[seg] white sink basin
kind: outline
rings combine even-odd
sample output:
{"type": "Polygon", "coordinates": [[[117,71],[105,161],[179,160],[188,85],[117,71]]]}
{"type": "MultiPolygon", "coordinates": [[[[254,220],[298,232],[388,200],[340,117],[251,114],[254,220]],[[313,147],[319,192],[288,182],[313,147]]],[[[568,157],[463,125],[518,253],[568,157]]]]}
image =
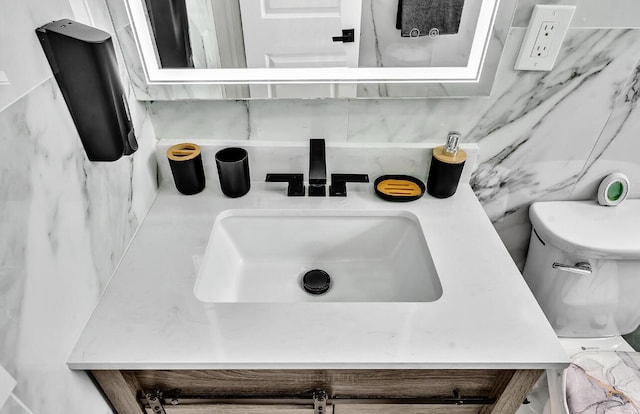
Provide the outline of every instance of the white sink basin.
{"type": "Polygon", "coordinates": [[[437,300],[442,294],[442,288],[418,220],[413,214],[400,211],[228,210],[217,216],[207,248],[199,269],[194,292],[199,300],[207,302],[275,302],[284,303],[307,302],[429,302],[437,300]],[[304,291],[302,279],[306,272],[319,268],[330,275],[331,285],[326,293],[314,295],[304,291]]]}

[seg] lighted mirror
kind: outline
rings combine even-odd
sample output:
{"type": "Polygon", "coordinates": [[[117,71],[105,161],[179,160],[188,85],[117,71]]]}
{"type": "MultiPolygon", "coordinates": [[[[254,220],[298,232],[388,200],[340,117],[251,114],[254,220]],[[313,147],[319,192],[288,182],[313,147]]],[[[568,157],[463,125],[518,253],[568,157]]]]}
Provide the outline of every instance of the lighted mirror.
{"type": "Polygon", "coordinates": [[[115,27],[139,99],[216,99],[313,98],[322,97],[351,98],[473,96],[489,94],[517,0],[108,0],[115,27]]]}

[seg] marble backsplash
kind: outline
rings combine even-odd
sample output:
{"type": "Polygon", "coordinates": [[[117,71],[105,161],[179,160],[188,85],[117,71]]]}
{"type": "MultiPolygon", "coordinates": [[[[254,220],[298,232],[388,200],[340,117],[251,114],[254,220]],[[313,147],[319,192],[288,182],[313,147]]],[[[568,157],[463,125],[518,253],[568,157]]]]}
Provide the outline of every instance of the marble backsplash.
{"type": "MultiPolygon", "coordinates": [[[[150,102],[148,107],[158,138],[173,140],[244,140],[305,141],[311,138],[325,138],[331,141],[364,142],[442,142],[450,129],[463,132],[465,142],[475,142],[480,146],[479,165],[472,179],[472,185],[515,261],[522,267],[526,254],[530,230],[527,213],[529,205],[535,200],[593,199],[599,180],[610,171],[622,171],[630,175],[631,182],[640,181],[639,146],[634,137],[640,118],[634,106],[637,100],[638,62],[640,58],[640,29],[570,29],[553,72],[521,72],[512,69],[526,29],[511,28],[491,97],[486,98],[378,100],[307,100],[150,102]]],[[[630,196],[640,198],[640,192],[636,187],[630,196]]]]}
{"type": "MultiPolygon", "coordinates": [[[[411,175],[425,182],[430,168],[433,149],[436,145],[432,143],[371,143],[367,144],[330,141],[325,145],[326,173],[330,185],[332,174],[368,174],[371,184],[379,176],[387,174],[411,175]]],[[[282,142],[253,140],[244,142],[242,146],[247,152],[251,182],[264,182],[267,173],[303,173],[306,178],[309,170],[309,142],[282,142]]],[[[219,182],[215,159],[216,153],[223,148],[234,146],[238,141],[208,140],[192,140],[200,146],[206,182],[211,186],[218,186],[219,182]]],[[[170,146],[181,143],[165,140],[159,142],[156,148],[156,154],[158,161],[159,175],[163,181],[173,181],[171,169],[166,153],[170,146]]],[[[461,144],[460,149],[464,150],[467,157],[460,178],[460,183],[469,183],[472,172],[476,164],[479,148],[474,144],[461,144]]],[[[272,187],[279,186],[286,192],[288,183],[272,183],[272,187]]],[[[370,190],[370,183],[364,188],[370,190]]]]}

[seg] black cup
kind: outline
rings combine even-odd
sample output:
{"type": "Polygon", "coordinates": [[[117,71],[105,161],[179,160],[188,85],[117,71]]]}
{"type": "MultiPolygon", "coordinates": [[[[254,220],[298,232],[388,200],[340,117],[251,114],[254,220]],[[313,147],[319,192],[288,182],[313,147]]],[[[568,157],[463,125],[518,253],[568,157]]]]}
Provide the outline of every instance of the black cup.
{"type": "Polygon", "coordinates": [[[215,156],[219,179],[222,191],[227,196],[233,198],[240,197],[246,194],[250,188],[250,175],[249,170],[248,155],[247,151],[241,148],[231,147],[218,151],[215,156]]]}
{"type": "Polygon", "coordinates": [[[166,153],[169,162],[176,187],[179,192],[186,195],[191,195],[201,192],[205,186],[205,177],[204,173],[200,147],[198,145],[190,143],[183,143],[172,146],[168,149],[166,153]]]}

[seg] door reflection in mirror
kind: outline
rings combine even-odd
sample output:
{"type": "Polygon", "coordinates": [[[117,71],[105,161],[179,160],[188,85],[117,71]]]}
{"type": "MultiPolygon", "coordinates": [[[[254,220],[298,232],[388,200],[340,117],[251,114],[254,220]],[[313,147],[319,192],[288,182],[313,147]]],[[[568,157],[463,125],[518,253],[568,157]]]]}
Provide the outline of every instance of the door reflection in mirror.
{"type": "Polygon", "coordinates": [[[158,55],[162,68],[311,68],[334,67],[458,67],[467,65],[480,10],[483,0],[257,0],[144,0],[158,55]],[[353,42],[335,42],[345,30],[354,30],[353,42]]]}

